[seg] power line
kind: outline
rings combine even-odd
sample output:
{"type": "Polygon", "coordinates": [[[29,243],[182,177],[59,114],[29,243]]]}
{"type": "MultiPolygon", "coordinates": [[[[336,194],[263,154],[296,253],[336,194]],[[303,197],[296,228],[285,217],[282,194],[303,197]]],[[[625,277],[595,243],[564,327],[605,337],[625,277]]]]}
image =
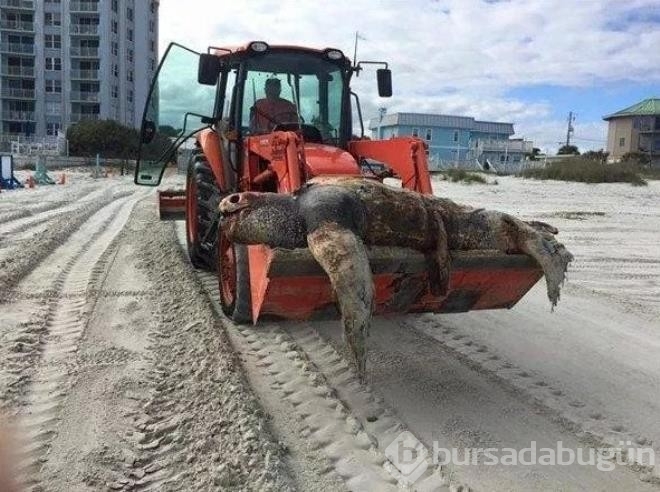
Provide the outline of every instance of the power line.
{"type": "Polygon", "coordinates": [[[584,141],[591,142],[604,143],[608,140],[602,139],[597,139],[585,138],[581,138],[573,136],[573,140],[584,141]]]}

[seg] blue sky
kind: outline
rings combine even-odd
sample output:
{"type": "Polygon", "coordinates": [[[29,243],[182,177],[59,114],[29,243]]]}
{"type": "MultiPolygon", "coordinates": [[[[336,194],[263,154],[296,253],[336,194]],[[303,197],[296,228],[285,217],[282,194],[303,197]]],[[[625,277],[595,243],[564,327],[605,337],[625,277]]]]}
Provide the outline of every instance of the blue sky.
{"type": "Polygon", "coordinates": [[[507,91],[507,96],[524,101],[535,102],[547,102],[551,109],[548,118],[555,120],[567,119],[570,111],[574,113],[575,119],[574,126],[575,130],[574,139],[577,145],[581,147],[599,148],[605,145],[605,136],[600,138],[592,132],[584,133],[581,129],[581,123],[588,122],[598,122],[602,117],[633,105],[646,98],[655,96],[660,97],[660,89],[658,84],[630,83],[605,83],[587,87],[569,87],[554,85],[529,85],[517,87],[507,91]]]}
{"type": "Polygon", "coordinates": [[[194,10],[189,1],[161,0],[161,52],[173,40],[202,51],[209,45],[234,45],[257,39],[273,43],[309,45],[315,47],[337,47],[352,56],[354,33],[360,31],[362,38],[358,59],[389,60],[394,80],[394,98],[378,99],[374,74],[364,73],[353,86],[360,95],[366,119],[375,116],[378,107],[385,106],[390,111],[424,112],[465,115],[485,119],[513,122],[518,136],[530,138],[544,150],[553,152],[565,137],[567,113],[572,110],[576,113],[575,134],[581,149],[602,148],[606,135],[606,123],[601,120],[603,115],[622,109],[648,97],[660,97],[660,0],[519,0],[499,1],[469,0],[336,0],[330,1],[274,0],[244,0],[240,2],[221,2],[217,0],[194,0],[194,10]]]}

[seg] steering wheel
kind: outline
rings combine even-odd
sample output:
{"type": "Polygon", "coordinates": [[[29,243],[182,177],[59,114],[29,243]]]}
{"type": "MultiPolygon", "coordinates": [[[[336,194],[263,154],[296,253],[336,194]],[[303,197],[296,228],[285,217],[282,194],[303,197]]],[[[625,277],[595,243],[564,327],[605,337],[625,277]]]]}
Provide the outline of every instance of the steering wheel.
{"type": "Polygon", "coordinates": [[[271,115],[267,114],[260,110],[254,105],[252,108],[256,114],[262,116],[275,125],[278,125],[290,123],[296,124],[300,123],[301,124],[305,123],[304,119],[295,111],[289,110],[284,111],[271,115]],[[293,116],[291,120],[284,119],[280,120],[280,116],[284,116],[288,117],[293,116]]]}

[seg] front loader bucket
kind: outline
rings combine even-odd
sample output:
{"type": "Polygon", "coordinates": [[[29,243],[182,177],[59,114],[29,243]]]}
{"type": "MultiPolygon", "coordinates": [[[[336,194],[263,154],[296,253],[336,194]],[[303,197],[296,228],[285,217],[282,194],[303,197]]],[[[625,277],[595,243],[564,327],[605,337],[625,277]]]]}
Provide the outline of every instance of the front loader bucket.
{"type": "MultiPolygon", "coordinates": [[[[453,313],[474,310],[512,308],[544,274],[533,259],[525,255],[509,255],[496,251],[456,251],[451,253],[452,263],[450,286],[448,294],[440,297],[432,295],[429,289],[426,258],[418,251],[405,248],[375,247],[369,249],[369,258],[376,291],[375,314],[387,314],[419,312],[453,313]]],[[[297,320],[335,318],[338,314],[331,286],[325,273],[306,248],[294,250],[272,249],[262,245],[248,246],[253,316],[254,322],[265,315],[297,320]]]]}
{"type": "Polygon", "coordinates": [[[181,189],[175,190],[158,190],[159,210],[159,214],[160,220],[185,220],[185,208],[186,204],[185,195],[185,190],[181,189]]]}

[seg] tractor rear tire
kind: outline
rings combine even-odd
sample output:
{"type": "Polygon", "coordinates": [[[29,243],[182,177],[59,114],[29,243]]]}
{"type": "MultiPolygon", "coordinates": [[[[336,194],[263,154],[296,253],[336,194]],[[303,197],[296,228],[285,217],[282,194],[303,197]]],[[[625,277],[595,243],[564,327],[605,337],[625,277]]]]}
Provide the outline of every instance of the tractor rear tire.
{"type": "Polygon", "coordinates": [[[216,262],[217,216],[219,203],[221,199],[221,194],[215,182],[213,173],[201,152],[197,151],[192,156],[188,168],[186,184],[186,232],[188,255],[193,266],[197,268],[211,271],[215,269],[216,262]]]}
{"type": "Polygon", "coordinates": [[[229,242],[219,230],[217,245],[218,243],[217,265],[221,306],[225,315],[237,324],[247,324],[252,323],[252,308],[250,284],[248,250],[246,245],[229,242]]]}

